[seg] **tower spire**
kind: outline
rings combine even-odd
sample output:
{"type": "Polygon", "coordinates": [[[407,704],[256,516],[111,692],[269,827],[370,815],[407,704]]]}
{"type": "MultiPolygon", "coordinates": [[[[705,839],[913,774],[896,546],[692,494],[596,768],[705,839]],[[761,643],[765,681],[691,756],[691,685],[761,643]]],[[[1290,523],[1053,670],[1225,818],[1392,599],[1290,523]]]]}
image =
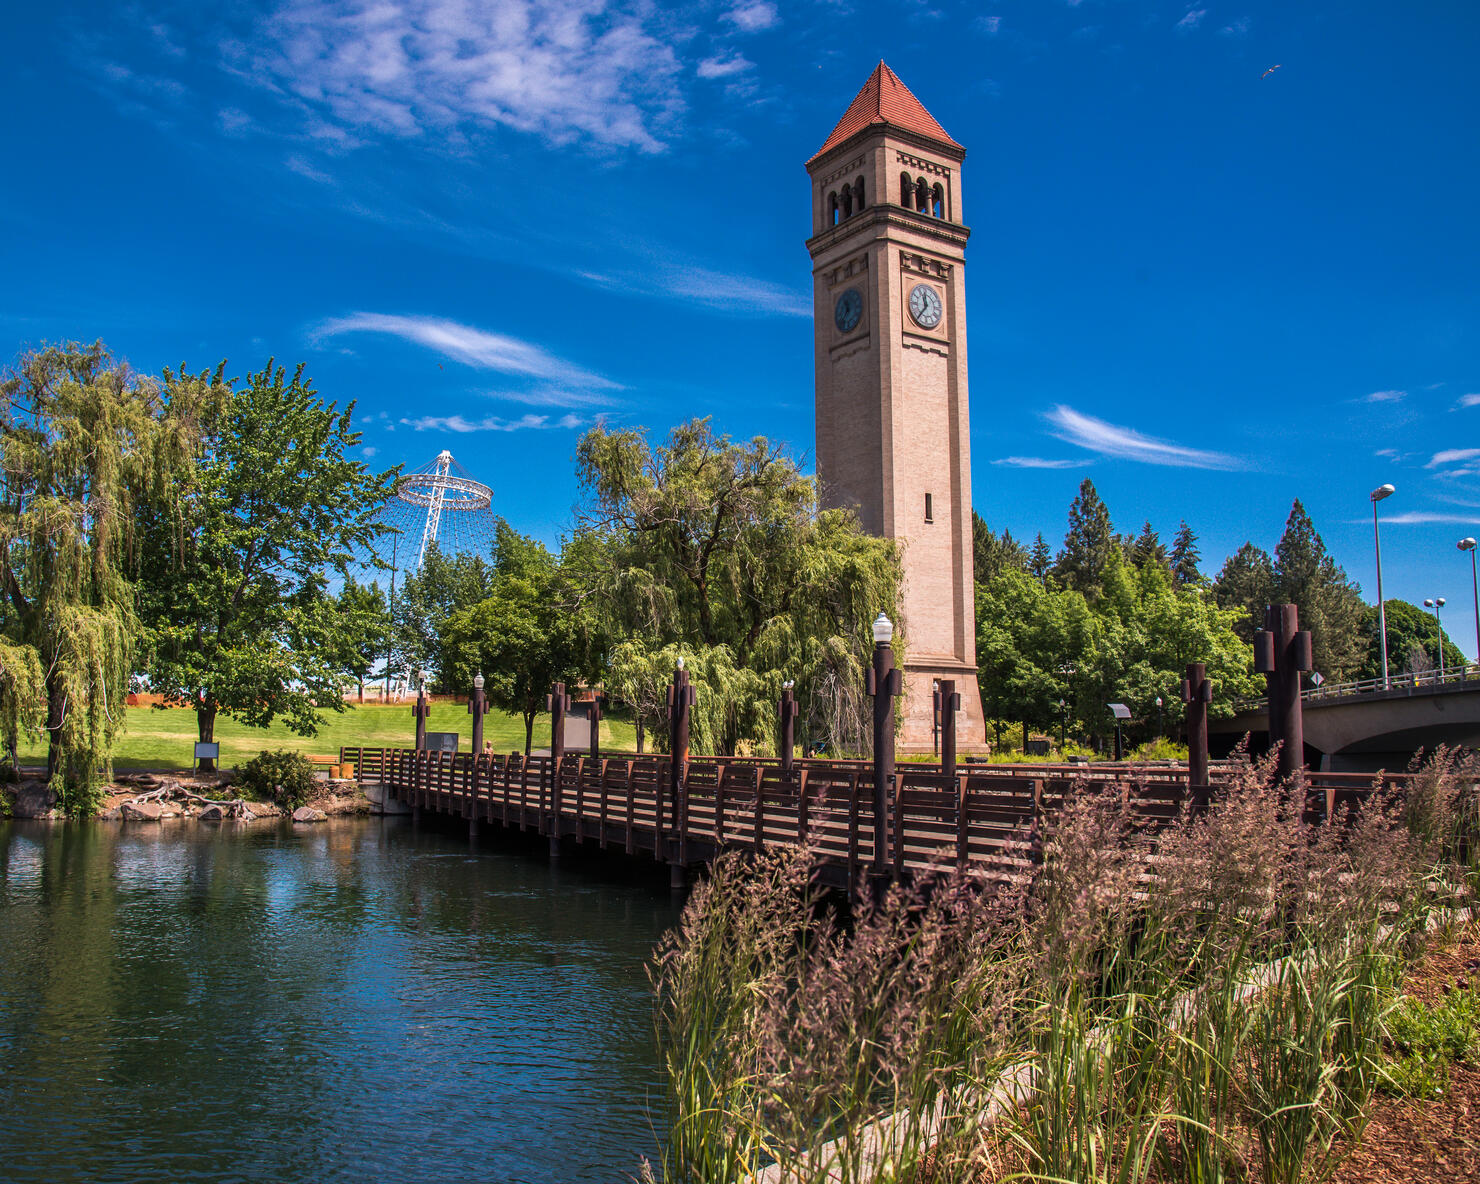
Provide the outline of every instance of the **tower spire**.
{"type": "Polygon", "coordinates": [[[877,125],[887,125],[922,136],[960,151],[965,151],[949,135],[891,69],[881,59],[823,145],[809,161],[808,165],[864,129],[877,125]]]}

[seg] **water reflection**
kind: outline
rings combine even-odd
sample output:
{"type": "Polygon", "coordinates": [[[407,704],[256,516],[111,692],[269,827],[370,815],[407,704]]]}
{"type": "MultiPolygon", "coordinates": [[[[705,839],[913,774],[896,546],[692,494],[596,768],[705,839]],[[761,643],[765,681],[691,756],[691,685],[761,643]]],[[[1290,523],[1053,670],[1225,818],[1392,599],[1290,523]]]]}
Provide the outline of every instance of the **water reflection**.
{"type": "Polygon", "coordinates": [[[367,1178],[530,1182],[626,1179],[653,1143],[644,1103],[656,1086],[644,959],[675,913],[667,891],[593,872],[575,859],[555,868],[519,852],[413,829],[399,820],[357,819],[312,828],[0,824],[0,1099],[10,1132],[2,1173],[10,1180],[358,1180],[367,1178]]]}

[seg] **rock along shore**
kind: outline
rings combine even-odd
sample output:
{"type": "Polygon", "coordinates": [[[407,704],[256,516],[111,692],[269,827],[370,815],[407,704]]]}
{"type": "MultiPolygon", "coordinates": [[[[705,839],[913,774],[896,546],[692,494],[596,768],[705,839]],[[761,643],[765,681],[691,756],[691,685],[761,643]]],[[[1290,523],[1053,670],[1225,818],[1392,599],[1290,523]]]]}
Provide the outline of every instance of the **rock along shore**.
{"type": "MultiPolygon", "coordinates": [[[[316,783],[316,791],[310,802],[290,813],[272,802],[242,799],[228,779],[140,773],[120,776],[105,787],[103,800],[94,817],[104,822],[151,823],[190,818],[202,822],[254,821],[291,816],[293,822],[305,824],[324,821],[333,816],[368,814],[377,812],[358,781],[337,779],[316,783]]],[[[9,814],[16,819],[62,819],[56,796],[42,780],[27,780],[14,787],[3,787],[9,804],[9,814]]]]}

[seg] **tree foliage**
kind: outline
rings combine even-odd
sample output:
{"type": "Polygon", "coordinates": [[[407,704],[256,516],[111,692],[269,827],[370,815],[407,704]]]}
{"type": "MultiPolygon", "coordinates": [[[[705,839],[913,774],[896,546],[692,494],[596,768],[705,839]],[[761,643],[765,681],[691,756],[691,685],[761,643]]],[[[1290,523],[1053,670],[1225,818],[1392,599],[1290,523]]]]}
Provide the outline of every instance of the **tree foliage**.
{"type": "Polygon", "coordinates": [[[1274,575],[1272,562],[1267,552],[1250,542],[1245,542],[1223,565],[1213,583],[1213,594],[1219,606],[1237,611],[1234,628],[1243,642],[1251,644],[1255,632],[1263,628],[1264,613],[1274,594],[1274,575]]]}
{"type": "Polygon", "coordinates": [[[1119,549],[1112,527],[1108,509],[1100,498],[1091,480],[1087,478],[1080,484],[1079,493],[1069,509],[1068,528],[1063,545],[1054,565],[1053,574],[1062,586],[1092,598],[1098,594],[1105,574],[1119,549]]]}
{"type": "Polygon", "coordinates": [[[1315,666],[1326,678],[1339,683],[1355,677],[1360,669],[1367,649],[1362,627],[1364,609],[1359,588],[1333,560],[1300,501],[1296,498],[1274,556],[1273,602],[1297,604],[1301,628],[1311,630],[1315,666]]]}
{"type": "Polygon", "coordinates": [[[1027,570],[1030,560],[1030,551],[1015,539],[1009,530],[1004,529],[1000,536],[993,532],[981,515],[974,510],[972,514],[974,575],[976,582],[987,582],[1005,570],[1027,570]]]}
{"type": "MultiPolygon", "coordinates": [[[[170,702],[196,708],[200,740],[210,740],[220,711],[256,727],[280,718],[297,734],[314,735],[326,710],[343,711],[342,683],[356,671],[370,621],[344,613],[327,586],[331,575],[345,576],[377,534],[376,513],[390,491],[395,471],[374,474],[352,455],[360,436],[351,426],[353,402],[342,411],[320,400],[300,365],[291,376],[271,361],[261,370],[222,387],[217,411],[205,421],[194,479],[182,495],[190,528],[179,547],[165,546],[160,536],[169,524],[155,518],[143,568],[141,614],[148,628],[150,684],[170,702]]],[[[171,396],[200,380],[183,372],[165,377],[171,396]]]]}
{"type": "Polygon", "coordinates": [[[493,558],[468,553],[445,553],[434,544],[427,547],[419,568],[405,575],[391,606],[393,643],[392,667],[401,672],[429,671],[435,683],[446,690],[467,690],[466,685],[458,683],[453,669],[457,659],[446,645],[447,628],[454,615],[486,600],[493,592],[495,577],[493,558]]]}
{"type": "Polygon", "coordinates": [[[6,743],[13,745],[20,730],[41,723],[49,736],[48,776],[70,814],[87,811],[108,764],[113,738],[121,722],[138,632],[131,567],[136,509],[154,505],[179,533],[180,518],[169,510],[177,480],[188,474],[202,388],[194,385],[168,407],[156,382],[136,375],[101,346],[70,343],[29,352],[0,381],[0,573],[4,594],[0,620],[0,706],[6,743]]]}
{"type": "MultiPolygon", "coordinates": [[[[1440,628],[1433,613],[1409,602],[1389,598],[1384,602],[1390,675],[1425,672],[1438,669],[1440,628]]],[[[1357,675],[1361,679],[1381,678],[1382,673],[1379,619],[1376,605],[1364,606],[1362,632],[1365,648],[1363,663],[1357,675]]],[[[1444,630],[1443,635],[1444,666],[1451,669],[1463,667],[1468,661],[1444,630]]]]}
{"type": "MultiPolygon", "coordinates": [[[[759,676],[772,694],[784,676],[796,680],[808,729],[835,748],[860,749],[867,716],[862,708],[863,671],[872,647],[870,624],[880,610],[898,620],[899,563],[893,543],[865,535],[850,512],[819,509],[815,482],[804,476],[784,450],[760,437],[743,444],[715,434],[706,419],[677,426],[663,444],[653,445],[643,432],[594,428],[577,445],[578,474],[588,499],[568,555],[606,636],[613,639],[607,680],[630,689],[640,714],[651,697],[648,671],[675,646],[689,658],[691,673],[734,671],[730,686],[738,693],[760,695],[762,684],[741,676],[759,676]]],[[[741,710],[729,713],[714,744],[720,752],[772,744],[767,712],[741,710]]],[[[647,716],[642,722],[660,732],[661,717],[647,716]]]]}
{"type": "Polygon", "coordinates": [[[489,706],[521,715],[525,724],[525,752],[532,750],[534,718],[545,709],[546,697],[555,682],[574,683],[590,669],[591,635],[580,615],[579,599],[564,585],[565,575],[555,557],[541,543],[520,534],[500,518],[496,528],[495,560],[487,598],[450,612],[442,631],[440,676],[445,685],[470,690],[474,676],[483,673],[489,706]]]}

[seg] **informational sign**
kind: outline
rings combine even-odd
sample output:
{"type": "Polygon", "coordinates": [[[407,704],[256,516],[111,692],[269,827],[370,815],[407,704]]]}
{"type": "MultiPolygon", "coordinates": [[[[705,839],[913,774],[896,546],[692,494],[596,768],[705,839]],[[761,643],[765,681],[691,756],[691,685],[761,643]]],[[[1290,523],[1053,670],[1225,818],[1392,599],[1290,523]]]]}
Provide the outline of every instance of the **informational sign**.
{"type": "Polygon", "coordinates": [[[194,743],[194,757],[197,762],[204,760],[218,760],[220,755],[220,742],[200,742],[194,743]]]}
{"type": "Polygon", "coordinates": [[[426,750],[434,752],[457,753],[459,745],[459,732],[427,732],[426,737],[426,750]]]}

